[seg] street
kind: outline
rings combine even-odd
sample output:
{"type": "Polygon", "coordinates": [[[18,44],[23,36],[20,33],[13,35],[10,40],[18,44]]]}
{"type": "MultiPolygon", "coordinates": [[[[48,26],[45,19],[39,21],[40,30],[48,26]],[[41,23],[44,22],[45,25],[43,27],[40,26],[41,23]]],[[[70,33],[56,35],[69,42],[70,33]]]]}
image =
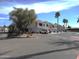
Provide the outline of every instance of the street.
{"type": "MultiPolygon", "coordinates": [[[[5,38],[3,39],[1,38],[0,43],[0,59],[76,59],[79,54],[79,33],[75,32],[64,32],[66,33],[52,34],[33,34],[33,36],[29,38],[17,38],[5,39],[5,38]]],[[[4,34],[0,34],[0,37],[2,37],[7,36],[4,34]]]]}

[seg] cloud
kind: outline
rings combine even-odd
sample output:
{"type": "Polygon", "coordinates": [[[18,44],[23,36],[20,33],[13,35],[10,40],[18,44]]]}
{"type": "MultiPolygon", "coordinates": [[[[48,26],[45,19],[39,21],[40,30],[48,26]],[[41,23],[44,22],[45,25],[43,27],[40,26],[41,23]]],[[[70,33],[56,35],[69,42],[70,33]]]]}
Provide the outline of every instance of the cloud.
{"type": "Polygon", "coordinates": [[[62,1],[68,1],[72,2],[75,1],[79,1],[77,0],[59,0],[62,1]]]}
{"type": "Polygon", "coordinates": [[[0,0],[0,2],[10,2],[11,4],[11,2],[15,3],[24,4],[28,4],[40,2],[51,1],[49,0],[0,0]]]}
{"type": "Polygon", "coordinates": [[[53,12],[60,11],[74,7],[79,5],[79,1],[77,0],[66,0],[54,1],[50,0],[52,1],[44,2],[37,3],[29,4],[15,4],[14,6],[10,7],[6,7],[2,9],[0,9],[0,13],[4,13],[7,14],[12,10],[14,9],[12,7],[22,8],[26,9],[24,8],[33,9],[35,10],[37,14],[42,13],[46,13],[53,12]]]}
{"type": "Polygon", "coordinates": [[[10,13],[13,9],[13,7],[4,7],[0,9],[0,14],[9,14],[9,11],[10,13]]]}
{"type": "Polygon", "coordinates": [[[4,18],[6,17],[0,17],[0,20],[5,19],[9,19],[9,17],[4,18]]]}
{"type": "Polygon", "coordinates": [[[46,13],[54,11],[55,13],[55,11],[59,11],[71,8],[71,7],[78,6],[79,5],[79,1],[78,0],[74,1],[75,0],[71,1],[70,0],[68,1],[62,2],[56,1],[44,2],[38,3],[27,5],[16,5],[16,7],[20,7],[32,9],[35,9],[36,13],[46,13]]]}

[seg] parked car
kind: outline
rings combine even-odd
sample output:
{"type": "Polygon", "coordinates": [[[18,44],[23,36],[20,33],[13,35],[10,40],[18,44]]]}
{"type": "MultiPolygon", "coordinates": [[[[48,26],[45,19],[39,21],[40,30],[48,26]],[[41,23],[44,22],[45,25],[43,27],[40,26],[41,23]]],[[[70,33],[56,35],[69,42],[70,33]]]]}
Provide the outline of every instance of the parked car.
{"type": "Polygon", "coordinates": [[[48,33],[47,30],[43,29],[39,32],[42,34],[47,34],[48,33]]]}

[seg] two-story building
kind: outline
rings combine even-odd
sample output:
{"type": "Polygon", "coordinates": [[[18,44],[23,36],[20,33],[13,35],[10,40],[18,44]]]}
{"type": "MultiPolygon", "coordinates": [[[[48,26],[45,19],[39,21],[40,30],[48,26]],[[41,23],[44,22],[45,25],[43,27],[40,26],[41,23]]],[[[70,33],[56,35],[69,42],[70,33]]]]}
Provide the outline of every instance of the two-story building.
{"type": "Polygon", "coordinates": [[[37,32],[40,33],[38,32],[46,31],[47,33],[52,31],[53,27],[54,26],[50,23],[46,21],[37,20],[35,24],[28,27],[29,29],[29,31],[33,32],[37,32]]]}

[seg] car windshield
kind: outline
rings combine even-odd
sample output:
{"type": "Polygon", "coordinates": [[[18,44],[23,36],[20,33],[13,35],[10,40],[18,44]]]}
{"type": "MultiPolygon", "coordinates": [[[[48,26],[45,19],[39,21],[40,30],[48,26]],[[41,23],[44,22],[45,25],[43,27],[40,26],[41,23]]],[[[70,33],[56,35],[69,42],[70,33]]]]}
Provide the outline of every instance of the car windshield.
{"type": "Polygon", "coordinates": [[[79,0],[0,0],[0,59],[79,59],[79,0]]]}

